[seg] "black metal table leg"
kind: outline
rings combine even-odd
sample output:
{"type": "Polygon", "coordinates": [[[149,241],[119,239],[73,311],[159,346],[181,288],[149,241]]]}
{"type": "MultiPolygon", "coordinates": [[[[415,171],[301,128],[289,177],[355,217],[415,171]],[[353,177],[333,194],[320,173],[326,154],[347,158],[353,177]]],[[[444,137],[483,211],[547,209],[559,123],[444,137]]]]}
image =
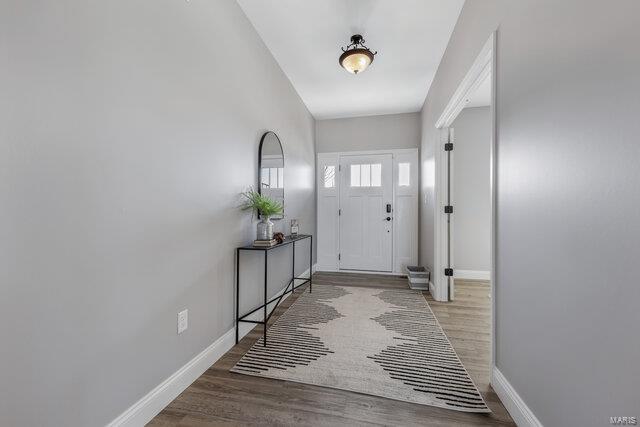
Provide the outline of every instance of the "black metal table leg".
{"type": "Polygon", "coordinates": [[[267,290],[268,274],[268,251],[264,251],[265,255],[264,276],[264,313],[263,317],[264,319],[263,342],[263,346],[266,346],[267,340],[267,316],[268,294],[267,290]]]}
{"type": "Polygon", "coordinates": [[[313,238],[314,237],[310,236],[310,246],[309,265],[309,286],[310,294],[312,291],[312,269],[313,261],[312,263],[313,247],[313,238]]]}
{"type": "Polygon", "coordinates": [[[240,257],[240,249],[236,249],[236,309],[235,313],[236,321],[235,342],[238,343],[239,339],[239,315],[240,317],[239,310],[239,275],[240,267],[239,269],[240,257]]]}
{"type": "Polygon", "coordinates": [[[291,278],[292,284],[292,294],[295,293],[295,248],[296,250],[295,240],[292,245],[292,280],[291,278]]]}

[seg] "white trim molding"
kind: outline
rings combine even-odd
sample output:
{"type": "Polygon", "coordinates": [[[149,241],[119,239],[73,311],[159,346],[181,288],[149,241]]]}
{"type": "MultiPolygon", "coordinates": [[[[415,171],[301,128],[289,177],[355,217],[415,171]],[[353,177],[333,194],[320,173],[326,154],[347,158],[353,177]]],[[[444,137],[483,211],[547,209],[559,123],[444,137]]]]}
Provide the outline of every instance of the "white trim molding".
{"type": "Polygon", "coordinates": [[[454,269],[454,278],[458,279],[477,280],[484,280],[488,281],[491,277],[491,271],[468,270],[464,270],[454,269]]]}
{"type": "Polygon", "coordinates": [[[412,154],[417,152],[419,148],[406,148],[398,149],[400,148],[388,149],[369,150],[349,151],[331,152],[327,152],[317,153],[317,156],[341,156],[364,155],[389,154],[412,154]]]}
{"type": "MultiPolygon", "coordinates": [[[[107,425],[107,427],[133,427],[144,426],[149,422],[221,357],[235,345],[235,327],[226,332],[218,339],[135,403],[107,425]]],[[[240,339],[256,326],[244,323],[240,328],[240,339]]],[[[301,276],[306,276],[309,272],[308,268],[301,276]]],[[[277,296],[284,292],[284,288],[275,295],[277,296]]],[[[312,271],[316,271],[316,266],[312,265],[312,271]]],[[[273,308],[275,302],[268,306],[273,308]]],[[[284,296],[285,300],[291,293],[284,296]]]]}
{"type": "Polygon", "coordinates": [[[430,281],[428,286],[430,294],[431,294],[435,301],[442,301],[441,295],[439,293],[439,287],[434,285],[433,281],[430,281]]]}
{"type": "Polygon", "coordinates": [[[520,427],[544,427],[538,419],[497,367],[493,366],[491,385],[516,424],[520,427]]]}
{"type": "Polygon", "coordinates": [[[212,344],[192,359],[143,397],[110,423],[107,427],[126,427],[143,426],[149,422],[183,391],[199,377],[223,355],[234,346],[235,334],[235,327],[224,334],[212,344]]]}
{"type": "Polygon", "coordinates": [[[319,272],[336,272],[352,274],[371,274],[387,276],[406,277],[406,273],[396,272],[389,272],[370,270],[357,270],[341,269],[329,267],[324,267],[320,266],[317,270],[319,272]]]}
{"type": "Polygon", "coordinates": [[[450,127],[453,122],[460,112],[466,107],[469,102],[471,97],[476,91],[485,81],[485,79],[491,75],[493,62],[494,34],[492,33],[469,70],[448,103],[435,125],[436,129],[450,127]]]}

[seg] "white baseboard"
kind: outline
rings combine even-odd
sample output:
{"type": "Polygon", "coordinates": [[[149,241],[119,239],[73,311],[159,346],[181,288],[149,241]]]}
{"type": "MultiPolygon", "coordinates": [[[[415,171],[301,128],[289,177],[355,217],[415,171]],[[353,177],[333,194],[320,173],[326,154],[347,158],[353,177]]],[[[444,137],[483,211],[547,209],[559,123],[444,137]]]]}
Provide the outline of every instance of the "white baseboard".
{"type": "Polygon", "coordinates": [[[354,274],[370,274],[390,276],[407,276],[406,272],[394,272],[396,271],[388,272],[377,271],[361,270],[357,270],[341,269],[333,267],[319,266],[317,272],[338,272],[354,274]]]}
{"type": "Polygon", "coordinates": [[[492,376],[491,385],[516,424],[520,427],[543,427],[542,423],[540,422],[500,371],[494,365],[492,372],[492,376]]]}
{"type": "Polygon", "coordinates": [[[448,292],[446,288],[442,289],[441,287],[437,286],[431,281],[429,283],[429,291],[435,301],[442,302],[448,302],[448,292]]]}
{"type": "MultiPolygon", "coordinates": [[[[143,426],[149,422],[221,357],[235,345],[235,327],[228,331],[208,347],[188,362],[110,423],[106,427],[134,427],[143,426]]],[[[255,324],[241,323],[239,331],[240,339],[254,328],[255,324]]],[[[257,312],[252,316],[247,319],[262,320],[262,313],[257,312]]],[[[302,277],[308,275],[308,269],[302,273],[302,277]]],[[[269,311],[273,308],[275,302],[269,305],[269,311]]],[[[292,294],[290,293],[283,297],[283,300],[292,294]]],[[[279,293],[274,296],[277,296],[283,292],[284,288],[279,293]]],[[[315,271],[315,265],[311,268],[315,271]]]]}
{"type": "Polygon", "coordinates": [[[490,275],[491,277],[490,271],[465,270],[460,270],[456,269],[454,271],[454,278],[460,279],[479,280],[490,280],[490,275]]]}
{"type": "Polygon", "coordinates": [[[339,271],[336,265],[326,264],[317,264],[313,266],[315,268],[314,272],[335,272],[339,271]]]}
{"type": "Polygon", "coordinates": [[[231,329],[203,351],[192,359],[110,423],[107,427],[132,427],[143,426],[150,421],[183,391],[201,375],[223,355],[235,345],[235,329],[231,329]]]}
{"type": "Polygon", "coordinates": [[[429,291],[434,300],[439,301],[445,301],[445,300],[441,298],[440,294],[439,289],[432,281],[430,281],[428,287],[429,287],[429,291]]]}

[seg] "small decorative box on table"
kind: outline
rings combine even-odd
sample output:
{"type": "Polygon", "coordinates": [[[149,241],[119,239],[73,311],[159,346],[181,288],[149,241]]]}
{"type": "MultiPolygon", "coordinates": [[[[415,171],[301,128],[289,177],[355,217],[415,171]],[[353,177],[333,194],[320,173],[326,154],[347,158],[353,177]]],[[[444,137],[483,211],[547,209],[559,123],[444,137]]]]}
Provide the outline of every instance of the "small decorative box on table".
{"type": "Polygon", "coordinates": [[[263,345],[266,346],[267,342],[267,322],[285,295],[294,292],[296,288],[309,283],[309,291],[312,292],[311,275],[312,277],[313,247],[313,239],[312,235],[304,235],[300,234],[295,236],[287,236],[282,243],[277,244],[273,246],[260,246],[250,245],[236,248],[236,336],[236,345],[239,340],[239,322],[245,322],[263,325],[263,345]],[[240,291],[240,255],[242,251],[264,251],[264,303],[245,314],[241,315],[239,311],[240,291]],[[268,252],[291,244],[293,245],[292,250],[293,266],[292,268],[291,279],[280,295],[269,300],[267,287],[268,275],[268,252]],[[309,249],[309,278],[295,276],[295,264],[296,242],[310,238],[309,249]],[[245,318],[263,308],[263,321],[248,320],[245,318]],[[276,301],[271,313],[267,313],[267,305],[276,301]],[[303,280],[296,285],[295,280],[303,280]]]}

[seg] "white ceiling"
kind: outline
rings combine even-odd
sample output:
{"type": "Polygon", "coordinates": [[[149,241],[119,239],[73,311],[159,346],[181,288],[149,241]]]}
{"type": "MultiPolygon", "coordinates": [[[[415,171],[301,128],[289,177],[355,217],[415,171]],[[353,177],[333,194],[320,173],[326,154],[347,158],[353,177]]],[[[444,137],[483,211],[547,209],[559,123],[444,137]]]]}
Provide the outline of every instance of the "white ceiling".
{"type": "Polygon", "coordinates": [[[240,5],[315,118],[320,119],[420,111],[463,4],[465,0],[237,0],[240,5]],[[378,52],[372,65],[363,74],[351,75],[337,64],[341,46],[348,45],[351,34],[363,34],[369,48],[378,52]]]}
{"type": "Polygon", "coordinates": [[[491,106],[491,81],[488,76],[484,81],[476,90],[474,94],[470,97],[468,102],[464,108],[475,107],[491,106]]]}

